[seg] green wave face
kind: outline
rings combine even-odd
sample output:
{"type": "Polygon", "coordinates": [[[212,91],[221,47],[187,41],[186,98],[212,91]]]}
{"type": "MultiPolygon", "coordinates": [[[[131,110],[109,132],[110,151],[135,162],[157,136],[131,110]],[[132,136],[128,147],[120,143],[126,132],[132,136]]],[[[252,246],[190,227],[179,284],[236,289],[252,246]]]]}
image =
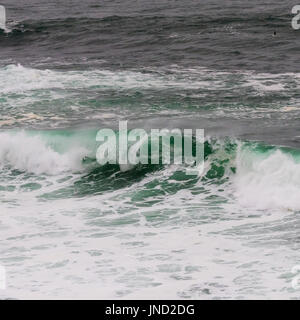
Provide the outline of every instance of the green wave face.
{"type": "MultiPolygon", "coordinates": [[[[120,196],[128,199],[132,209],[140,206],[146,206],[164,202],[169,197],[184,191],[188,194],[199,195],[202,200],[211,204],[218,203],[236,202],[242,205],[265,208],[265,204],[262,198],[267,191],[269,199],[275,199],[281,193],[292,188],[296,192],[300,185],[297,178],[300,173],[300,154],[299,150],[288,148],[281,148],[254,142],[244,142],[232,139],[207,139],[204,144],[205,170],[201,176],[187,176],[185,165],[141,164],[122,170],[118,164],[111,164],[99,165],[96,159],[96,153],[99,145],[96,141],[97,130],[56,130],[54,131],[28,131],[0,132],[0,139],[1,150],[0,155],[1,177],[0,188],[2,192],[33,192],[33,196],[40,201],[49,201],[57,199],[91,197],[117,191],[120,196]],[[247,199],[251,197],[259,197],[247,203],[247,199]]],[[[288,208],[298,209],[298,202],[293,195],[282,195],[276,202],[280,206],[288,208]]]]}
{"type": "MultiPolygon", "coordinates": [[[[85,1],[9,0],[4,3],[7,12],[6,29],[0,32],[0,299],[197,299],[299,299],[299,290],[293,289],[293,280],[299,279],[300,146],[299,119],[300,111],[299,34],[291,25],[293,0],[252,1],[251,6],[245,1],[191,0],[85,1]],[[95,141],[99,129],[112,128],[119,138],[119,122],[127,120],[129,129],[205,129],[204,169],[201,175],[188,175],[186,170],[196,167],[183,164],[147,164],[125,165],[118,161],[114,164],[99,164],[99,142],[95,141]],[[7,270],[7,290],[1,290],[1,266],[7,270]]],[[[192,141],[194,154],[197,150],[195,137],[192,141]]],[[[146,140],[143,145],[148,152],[151,146],[146,140]]]]}

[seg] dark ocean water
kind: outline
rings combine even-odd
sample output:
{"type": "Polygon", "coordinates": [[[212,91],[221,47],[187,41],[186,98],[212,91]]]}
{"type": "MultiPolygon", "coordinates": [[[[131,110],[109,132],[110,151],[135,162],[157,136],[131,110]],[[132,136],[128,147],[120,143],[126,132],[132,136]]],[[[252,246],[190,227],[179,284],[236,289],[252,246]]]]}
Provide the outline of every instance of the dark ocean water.
{"type": "Polygon", "coordinates": [[[292,270],[299,262],[300,160],[300,75],[299,68],[300,32],[291,28],[293,1],[145,1],[31,1],[1,0],[7,11],[7,30],[0,31],[0,263],[7,271],[7,290],[0,290],[0,297],[9,298],[240,298],[299,298],[299,291],[290,285],[295,275],[292,270]],[[96,133],[101,128],[117,129],[119,120],[129,120],[130,128],[197,128],[205,130],[205,169],[202,177],[186,176],[183,166],[136,166],[128,171],[116,166],[100,166],[96,161],[96,133]]]}
{"type": "Polygon", "coordinates": [[[291,9],[296,1],[222,1],[212,0],[194,1],[190,0],[180,1],[50,1],[18,1],[10,0],[1,2],[7,7],[8,16],[13,32],[7,36],[0,39],[2,64],[8,61],[30,65],[40,64],[51,68],[56,67],[72,69],[77,68],[92,68],[100,66],[107,68],[121,69],[170,66],[174,64],[184,67],[200,66],[214,69],[229,70],[242,69],[263,72],[295,72],[298,66],[299,50],[299,35],[291,27],[291,9]],[[273,37],[274,30],[278,36],[273,37]]]}

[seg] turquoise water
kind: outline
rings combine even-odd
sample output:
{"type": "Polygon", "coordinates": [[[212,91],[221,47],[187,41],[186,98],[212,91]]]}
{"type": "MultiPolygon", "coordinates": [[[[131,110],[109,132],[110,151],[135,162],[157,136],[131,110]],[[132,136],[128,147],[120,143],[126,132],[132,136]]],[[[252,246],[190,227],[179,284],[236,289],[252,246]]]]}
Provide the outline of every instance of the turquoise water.
{"type": "Polygon", "coordinates": [[[297,275],[291,271],[299,262],[300,161],[299,98],[300,75],[297,70],[297,53],[296,34],[289,29],[290,9],[287,4],[277,1],[248,6],[244,3],[227,1],[221,9],[216,1],[151,4],[142,0],[138,7],[127,3],[86,1],[77,7],[32,0],[18,10],[13,0],[7,5],[9,33],[0,32],[0,265],[6,267],[7,289],[0,291],[0,298],[33,299],[59,298],[128,299],[250,299],[299,299],[299,291],[291,285],[297,275]],[[98,130],[108,127],[118,132],[118,122],[127,119],[129,128],[142,128],[148,131],[156,128],[205,129],[204,155],[205,163],[204,172],[199,176],[186,175],[186,165],[138,165],[125,168],[117,164],[100,166],[96,159],[98,130]],[[278,36],[272,37],[275,28],[278,36]]]}
{"type": "MultiPolygon", "coordinates": [[[[259,131],[252,133],[257,140],[246,139],[259,122],[269,123],[294,116],[298,111],[297,107],[290,107],[278,100],[272,102],[273,95],[284,96],[289,89],[291,97],[298,82],[298,74],[266,75],[270,80],[261,80],[262,75],[221,73],[200,69],[189,71],[176,69],[173,74],[152,72],[72,71],[53,71],[10,65],[2,69],[1,103],[0,166],[1,233],[4,245],[1,249],[1,264],[6,267],[8,276],[8,290],[0,292],[2,297],[25,298],[211,298],[297,298],[297,291],[290,286],[294,275],[290,270],[297,262],[300,165],[299,151],[291,139],[286,147],[259,140],[259,131]],[[204,147],[205,169],[201,176],[188,176],[184,165],[139,165],[124,171],[118,164],[100,166],[96,160],[97,143],[96,136],[100,128],[116,129],[120,119],[129,119],[130,127],[173,127],[208,128],[204,147]],[[230,94],[234,96],[244,85],[251,94],[245,100],[266,99],[266,107],[225,105],[218,107],[197,105],[195,101],[203,96],[215,97],[209,91],[221,91],[230,86],[230,94]],[[245,133],[230,135],[221,127],[229,118],[232,126],[250,119],[245,133]],[[174,103],[178,97],[181,103],[174,103]]],[[[274,141],[277,136],[268,135],[264,140],[274,141]]]]}

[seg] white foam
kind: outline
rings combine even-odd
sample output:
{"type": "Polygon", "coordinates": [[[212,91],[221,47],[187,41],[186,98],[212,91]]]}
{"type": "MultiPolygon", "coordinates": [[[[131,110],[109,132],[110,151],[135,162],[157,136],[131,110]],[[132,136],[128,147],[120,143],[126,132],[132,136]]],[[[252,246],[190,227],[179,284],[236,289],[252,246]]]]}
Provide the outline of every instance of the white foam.
{"type": "MultiPolygon", "coordinates": [[[[67,297],[74,299],[135,299],[184,298],[203,299],[212,298],[219,299],[264,298],[282,298],[293,297],[294,293],[288,290],[286,277],[282,277],[295,262],[295,249],[286,245],[284,250],[279,246],[274,247],[253,245],[257,239],[264,235],[264,230],[258,229],[266,224],[279,226],[284,215],[280,212],[273,212],[269,215],[259,214],[253,218],[248,216],[243,206],[239,206],[242,214],[237,215],[234,207],[230,206],[227,210],[221,210],[219,202],[216,209],[208,207],[201,195],[191,194],[187,187],[174,194],[166,194],[161,201],[150,206],[136,206],[132,198],[156,179],[162,187],[165,180],[172,184],[171,178],[178,168],[174,165],[146,176],[143,180],[128,187],[78,199],[74,198],[54,199],[50,201],[39,201],[30,193],[20,192],[10,195],[0,206],[0,225],[1,233],[4,240],[1,250],[2,257],[7,261],[8,279],[8,289],[0,294],[3,298],[50,299],[63,299],[67,297]],[[19,206],[11,208],[6,202],[13,197],[17,199],[19,206]]],[[[244,190],[246,196],[248,191],[254,192],[260,184],[260,173],[273,176],[269,170],[270,164],[277,174],[273,181],[279,184],[277,177],[291,172],[284,167],[292,164],[299,169],[294,159],[280,151],[262,157],[252,151],[240,150],[236,161],[238,165],[237,182],[242,183],[242,189],[251,183],[251,176],[255,177],[251,190],[244,190]]],[[[53,149],[47,149],[47,145],[39,136],[34,139],[24,133],[16,135],[23,144],[27,143],[33,152],[47,152],[52,155],[58,165],[65,163],[59,155],[53,156],[53,149]]],[[[0,145],[16,150],[17,139],[10,134],[0,135],[0,145]],[[8,144],[1,144],[6,137],[8,144]]],[[[226,160],[227,156],[221,142],[217,148],[216,158],[226,160]]],[[[299,181],[299,174],[294,177],[292,185],[299,181]]],[[[267,240],[267,244],[272,244],[273,239],[267,240]]],[[[49,188],[57,191],[57,185],[49,188]]],[[[242,203],[248,206],[254,203],[242,203]]],[[[24,155],[29,158],[29,151],[24,155]]],[[[70,163],[66,160],[67,169],[70,163]]]]}
{"type": "Polygon", "coordinates": [[[9,65],[0,69],[0,93],[22,92],[41,89],[51,89],[60,88],[64,89],[75,88],[89,88],[105,89],[109,88],[128,89],[142,88],[147,89],[166,89],[171,88],[215,90],[217,88],[229,89],[228,77],[230,80],[234,75],[235,81],[230,84],[230,88],[251,87],[259,92],[278,91],[285,90],[286,82],[294,81],[298,85],[300,76],[298,73],[280,74],[275,75],[266,73],[238,72],[231,73],[200,68],[185,69],[171,68],[167,70],[162,69],[144,70],[147,72],[129,71],[92,70],[84,71],[65,71],[43,70],[26,67],[19,65],[9,65]]]}
{"type": "Polygon", "coordinates": [[[82,148],[77,148],[73,150],[69,150],[66,154],[61,154],[52,149],[40,136],[31,136],[23,132],[13,133],[4,133],[0,133],[0,167],[8,166],[18,170],[25,171],[30,173],[55,175],[66,171],[75,170],[80,170],[81,166],[81,160],[87,151],[82,148]]]}
{"type": "MultiPolygon", "coordinates": [[[[100,70],[78,71],[67,71],[63,72],[50,70],[42,70],[25,67],[19,64],[17,65],[10,65],[0,69],[0,92],[5,94],[15,92],[23,92],[41,89],[51,89],[60,88],[64,89],[75,88],[90,88],[105,89],[109,88],[128,89],[142,88],[147,89],[178,88],[196,89],[199,88],[210,88],[212,79],[208,80],[193,76],[187,79],[179,76],[181,74],[173,75],[161,74],[157,72],[148,73],[144,73],[132,71],[118,71],[100,70]]],[[[223,82],[218,82],[216,78],[213,86],[221,86],[223,82]]]]}
{"type": "Polygon", "coordinates": [[[239,152],[237,158],[237,174],[234,179],[235,187],[235,194],[239,202],[242,206],[251,207],[264,210],[270,209],[289,210],[300,210],[300,164],[291,155],[284,153],[279,149],[266,156],[260,155],[243,150],[239,152]]]}

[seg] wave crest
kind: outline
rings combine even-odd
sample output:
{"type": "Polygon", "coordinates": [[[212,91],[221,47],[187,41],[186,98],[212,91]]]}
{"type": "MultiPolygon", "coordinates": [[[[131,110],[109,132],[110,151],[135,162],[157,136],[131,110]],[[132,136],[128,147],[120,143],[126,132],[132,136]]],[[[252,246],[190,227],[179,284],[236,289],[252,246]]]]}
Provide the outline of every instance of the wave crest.
{"type": "Polygon", "coordinates": [[[17,170],[29,172],[29,173],[55,175],[72,170],[81,170],[81,161],[87,151],[83,148],[77,148],[69,151],[69,152],[62,154],[56,151],[52,148],[39,136],[32,136],[24,132],[20,132],[11,134],[3,132],[4,133],[0,133],[0,167],[10,167],[17,170]]]}

